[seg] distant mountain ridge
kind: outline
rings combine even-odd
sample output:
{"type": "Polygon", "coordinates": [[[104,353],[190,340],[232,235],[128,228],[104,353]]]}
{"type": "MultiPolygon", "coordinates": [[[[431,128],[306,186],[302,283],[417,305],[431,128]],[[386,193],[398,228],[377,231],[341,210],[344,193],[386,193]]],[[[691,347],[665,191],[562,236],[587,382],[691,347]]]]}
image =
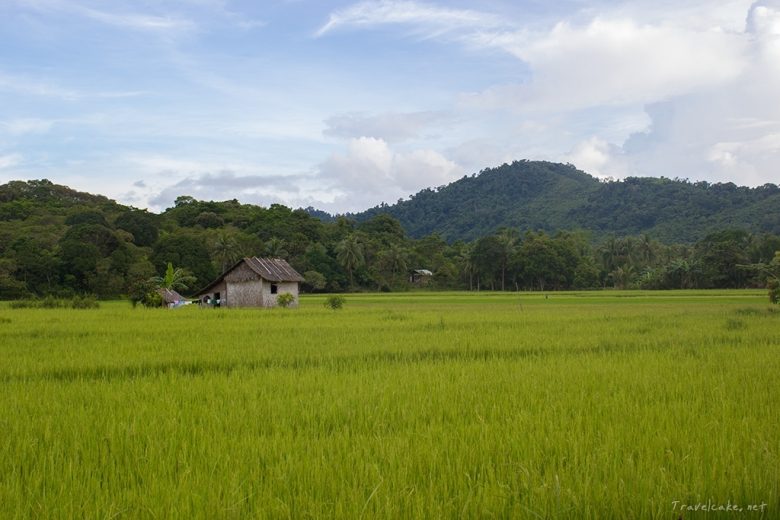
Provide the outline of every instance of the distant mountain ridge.
{"type": "MultiPolygon", "coordinates": [[[[633,177],[618,181],[602,181],[568,164],[523,160],[484,170],[441,187],[424,189],[409,198],[392,205],[383,204],[346,217],[363,222],[383,213],[396,218],[410,237],[418,238],[435,233],[450,242],[457,240],[471,241],[490,234],[503,227],[524,231],[531,230],[557,231],[579,229],[591,232],[595,240],[611,235],[626,236],[643,234],[665,243],[693,243],[710,233],[731,228],[757,233],[780,234],[780,187],[774,184],[751,188],[728,183],[691,182],[677,179],[633,177]]],[[[114,214],[132,209],[103,196],[81,192],[44,180],[34,181],[12,181],[0,187],[0,221],[25,219],[36,212],[37,205],[60,211],[73,207],[94,207],[114,214]]],[[[223,203],[204,203],[209,211],[218,211],[223,205],[240,207],[248,214],[262,209],[230,201],[223,203]]],[[[322,221],[334,220],[333,215],[308,207],[304,212],[322,221]]]]}
{"type": "Polygon", "coordinates": [[[618,236],[646,234],[663,242],[695,242],[714,230],[737,228],[756,233],[780,233],[780,187],[771,183],[757,188],[740,187],[732,183],[691,182],[677,179],[632,177],[619,181],[602,181],[568,164],[523,160],[484,170],[471,176],[466,176],[443,187],[425,189],[405,200],[392,205],[385,204],[348,216],[362,222],[384,212],[398,219],[408,234],[417,238],[436,232],[449,241],[477,239],[503,227],[525,230],[544,230],[550,232],[567,229],[582,229],[590,231],[597,237],[613,234],[618,236]]]}

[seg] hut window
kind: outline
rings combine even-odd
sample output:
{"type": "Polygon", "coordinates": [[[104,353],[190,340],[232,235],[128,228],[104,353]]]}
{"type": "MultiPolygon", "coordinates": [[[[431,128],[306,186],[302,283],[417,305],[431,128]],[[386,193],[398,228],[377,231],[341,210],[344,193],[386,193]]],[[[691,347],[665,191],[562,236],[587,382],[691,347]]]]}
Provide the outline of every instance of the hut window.
{"type": "Polygon", "coordinates": [[[278,292],[278,286],[275,284],[271,284],[271,294],[277,294],[278,292]]]}

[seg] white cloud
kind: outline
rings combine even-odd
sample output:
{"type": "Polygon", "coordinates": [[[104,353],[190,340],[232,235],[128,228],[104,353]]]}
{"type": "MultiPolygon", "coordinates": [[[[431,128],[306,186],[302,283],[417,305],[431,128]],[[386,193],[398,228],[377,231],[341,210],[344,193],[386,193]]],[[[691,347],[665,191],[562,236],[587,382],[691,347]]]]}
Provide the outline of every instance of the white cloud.
{"type": "Polygon", "coordinates": [[[368,137],[350,140],[346,154],[334,154],[320,166],[320,175],[332,183],[334,189],[353,199],[347,203],[350,210],[364,209],[369,206],[383,201],[392,202],[398,198],[407,196],[423,188],[445,184],[454,180],[463,174],[462,168],[434,150],[415,150],[408,152],[399,152],[392,150],[384,140],[368,137]]]}
{"type": "MultiPolygon", "coordinates": [[[[307,180],[301,176],[289,175],[269,175],[241,174],[228,170],[189,176],[173,184],[167,186],[147,200],[152,207],[163,208],[171,205],[176,198],[181,195],[188,195],[203,200],[227,200],[235,198],[240,198],[245,201],[262,202],[266,204],[273,202],[290,201],[300,198],[301,186],[307,180]]],[[[148,188],[134,183],[135,188],[148,188]]]]}
{"type": "Polygon", "coordinates": [[[74,9],[81,14],[89,18],[100,22],[106,24],[129,29],[149,31],[176,31],[189,30],[195,28],[195,23],[190,20],[168,16],[155,16],[143,14],[129,13],[114,13],[86,7],[75,7],[74,9]]]}
{"type": "Polygon", "coordinates": [[[610,162],[610,152],[608,143],[596,137],[593,137],[585,141],[580,142],[571,153],[568,161],[580,169],[598,177],[607,177],[601,170],[610,162]]]}
{"type": "Polygon", "coordinates": [[[579,169],[599,178],[620,179],[626,177],[627,167],[621,155],[622,151],[619,147],[595,136],[578,143],[570,153],[563,157],[563,161],[573,164],[579,169]]]}
{"type": "Polygon", "coordinates": [[[660,175],[752,185],[778,182],[777,167],[780,162],[780,106],[777,102],[777,94],[780,90],[780,2],[757,2],[751,9],[747,19],[747,31],[743,36],[749,44],[744,54],[743,67],[739,75],[731,80],[711,85],[707,88],[648,105],[647,111],[653,121],[646,131],[636,133],[622,144],[623,158],[631,167],[634,174],[645,175],[660,175]]]}
{"type": "Polygon", "coordinates": [[[640,25],[629,19],[596,18],[584,26],[575,26],[567,22],[560,22],[546,34],[533,38],[508,36],[494,44],[513,54],[530,66],[533,74],[531,81],[522,84],[498,86],[465,98],[466,103],[496,109],[511,107],[525,111],[564,111],[596,106],[646,103],[684,94],[734,79],[742,71],[747,43],[743,36],[717,31],[693,31],[670,25],[640,25]]]}
{"type": "Polygon", "coordinates": [[[98,2],[102,9],[91,7],[89,2],[74,0],[26,0],[22,1],[16,0],[17,8],[34,11],[43,14],[69,13],[96,21],[111,26],[134,30],[149,31],[155,31],[167,33],[190,30],[196,28],[195,22],[186,18],[168,15],[161,16],[153,14],[124,11],[110,11],[111,3],[98,2]]]}
{"type": "Polygon", "coordinates": [[[479,27],[486,28],[503,26],[504,22],[498,16],[473,10],[445,8],[433,5],[410,1],[384,0],[361,2],[331,14],[327,23],[316,32],[315,36],[322,36],[329,32],[346,27],[369,27],[387,24],[403,24],[415,26],[427,37],[440,36],[455,31],[479,27]]]}

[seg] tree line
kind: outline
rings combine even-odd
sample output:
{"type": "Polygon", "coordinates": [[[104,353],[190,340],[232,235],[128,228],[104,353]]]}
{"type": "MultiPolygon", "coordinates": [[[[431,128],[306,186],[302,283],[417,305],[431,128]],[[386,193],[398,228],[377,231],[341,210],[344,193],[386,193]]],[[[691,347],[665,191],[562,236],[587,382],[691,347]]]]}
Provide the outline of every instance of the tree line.
{"type": "Polygon", "coordinates": [[[437,233],[411,239],[397,219],[381,212],[361,222],[342,216],[324,222],[303,210],[277,205],[263,207],[231,201],[200,201],[188,196],[179,197],[171,208],[159,214],[124,206],[99,196],[81,193],[46,181],[16,181],[0,187],[0,299],[91,294],[103,298],[129,297],[138,300],[148,293],[150,280],[164,278],[172,265],[186,275],[191,294],[246,255],[284,258],[307,279],[302,290],[313,292],[400,291],[416,287],[409,279],[410,270],[427,269],[435,273],[427,287],[434,289],[532,291],[609,288],[625,289],[720,288],[763,287],[771,283],[780,250],[780,236],[731,228],[715,232],[692,244],[665,244],[648,235],[594,237],[588,230],[528,231],[506,227],[472,240],[447,241],[437,233]]]}

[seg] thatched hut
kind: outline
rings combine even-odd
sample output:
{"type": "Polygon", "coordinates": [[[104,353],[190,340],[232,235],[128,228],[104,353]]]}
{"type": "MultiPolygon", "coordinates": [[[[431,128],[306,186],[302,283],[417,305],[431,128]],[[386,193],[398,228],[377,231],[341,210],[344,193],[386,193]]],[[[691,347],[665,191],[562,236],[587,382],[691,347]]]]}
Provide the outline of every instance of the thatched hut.
{"type": "Polygon", "coordinates": [[[304,281],[303,277],[292,268],[285,260],[276,258],[269,258],[247,257],[242,259],[228,269],[220,276],[198,292],[197,297],[202,304],[207,304],[231,307],[273,307],[277,305],[277,296],[281,294],[291,294],[294,298],[292,306],[298,306],[299,283],[304,281]]]}
{"type": "Polygon", "coordinates": [[[162,299],[162,306],[172,307],[182,305],[187,302],[186,298],[185,298],[176,291],[168,288],[161,288],[156,291],[162,299]]]}

